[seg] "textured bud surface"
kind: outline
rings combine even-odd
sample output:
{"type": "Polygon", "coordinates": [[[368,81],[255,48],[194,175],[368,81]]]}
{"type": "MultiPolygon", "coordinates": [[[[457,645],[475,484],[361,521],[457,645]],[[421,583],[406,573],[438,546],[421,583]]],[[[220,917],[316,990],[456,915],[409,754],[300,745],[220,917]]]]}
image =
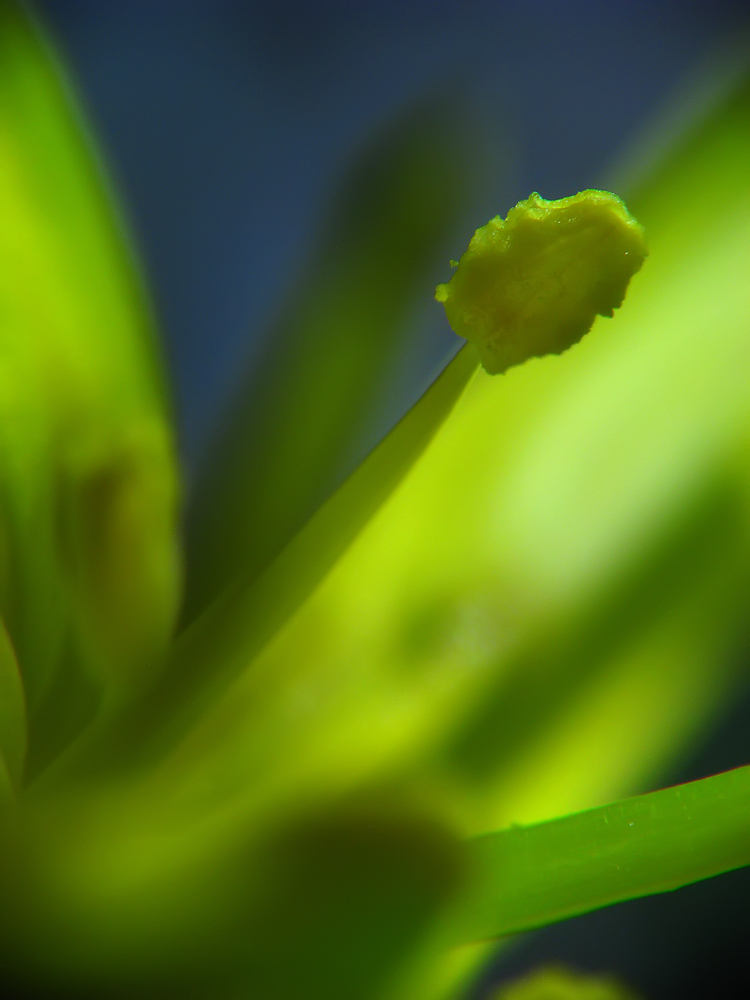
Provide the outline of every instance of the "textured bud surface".
{"type": "Polygon", "coordinates": [[[435,298],[444,303],[448,320],[454,331],[477,347],[484,368],[491,374],[501,373],[533,356],[562,352],[577,342],[590,330],[596,315],[611,316],[622,303],[630,278],[639,270],[647,254],[644,231],[615,194],[588,189],[575,196],[548,202],[535,193],[509,211],[505,221],[498,216],[476,231],[450,282],[437,286],[435,298]]]}

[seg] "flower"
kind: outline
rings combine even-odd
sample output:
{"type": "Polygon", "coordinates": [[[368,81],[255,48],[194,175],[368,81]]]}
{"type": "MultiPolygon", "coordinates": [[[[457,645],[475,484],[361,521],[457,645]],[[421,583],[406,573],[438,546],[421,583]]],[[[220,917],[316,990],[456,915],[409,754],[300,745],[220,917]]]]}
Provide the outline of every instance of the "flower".
{"type": "Polygon", "coordinates": [[[55,992],[124,996],[437,997],[455,988],[477,955],[445,943],[469,883],[465,839],[515,823],[532,823],[610,801],[658,780],[659,768],[732,693],[736,675],[726,653],[743,633],[748,556],[746,337],[749,204],[748,92],[740,93],[674,155],[631,204],[650,235],[651,258],[620,317],[564,358],[534,361],[492,382],[462,350],[426,395],[342,487],[300,527],[320,485],[317,460],[341,448],[341,409],[351,404],[346,377],[377,368],[377,325],[362,333],[370,353],[348,359],[326,321],[368,314],[391,330],[404,301],[404,262],[431,243],[433,215],[415,195],[434,160],[402,136],[384,204],[399,190],[413,211],[414,244],[400,243],[403,204],[368,219],[383,245],[355,225],[334,266],[310,283],[290,332],[288,366],[268,392],[241,410],[218,455],[213,490],[194,506],[181,625],[176,466],[169,414],[148,310],[51,63],[14,8],[0,4],[0,279],[2,540],[0,663],[3,835],[1,948],[9,980],[55,992]],[[330,411],[316,412],[303,393],[319,356],[330,411]],[[240,461],[251,433],[253,470],[264,479],[259,497],[240,461]],[[389,279],[376,286],[355,259],[378,266],[389,279]]]}

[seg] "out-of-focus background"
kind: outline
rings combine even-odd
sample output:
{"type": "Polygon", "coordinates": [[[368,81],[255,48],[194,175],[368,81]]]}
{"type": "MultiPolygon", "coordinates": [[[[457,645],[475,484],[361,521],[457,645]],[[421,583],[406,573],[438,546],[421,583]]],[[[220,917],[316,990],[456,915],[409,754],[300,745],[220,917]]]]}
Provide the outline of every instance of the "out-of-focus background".
{"type": "MultiPolygon", "coordinates": [[[[721,51],[746,26],[746,4],[725,2],[600,2],[475,3],[298,0],[258,3],[235,0],[131,0],[126,4],[81,0],[37,0],[34,6],[62,49],[118,188],[149,283],[170,364],[188,489],[210,448],[211,434],[245,369],[258,360],[297,277],[304,271],[346,167],[385,131],[426,105],[439,123],[441,110],[463,121],[466,160],[474,167],[469,193],[444,246],[445,266],[428,281],[423,301],[414,302],[412,333],[358,447],[360,455],[397,418],[456,344],[431,296],[432,286],[448,276],[447,258],[461,254],[474,228],[535,190],[552,199],[589,187],[634,183],[644,165],[632,151],[665,146],[693,114],[700,115],[723,84],[721,51]],[[697,84],[713,65],[715,88],[697,84]]],[[[742,871],[674,894],[613,908],[525,938],[504,954],[490,977],[496,982],[544,961],[565,961],[583,969],[612,970],[651,999],[711,995],[719,976],[744,965],[750,877],[742,871]]],[[[750,693],[739,699],[724,727],[693,753],[672,780],[695,778],[750,761],[750,693]]],[[[478,985],[475,998],[486,997],[491,978],[478,985]]]]}

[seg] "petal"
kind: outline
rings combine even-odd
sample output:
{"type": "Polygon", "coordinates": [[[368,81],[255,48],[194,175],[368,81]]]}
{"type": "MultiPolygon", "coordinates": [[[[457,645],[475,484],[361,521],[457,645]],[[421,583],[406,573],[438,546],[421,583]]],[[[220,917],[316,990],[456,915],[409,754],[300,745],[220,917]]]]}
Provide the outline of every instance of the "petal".
{"type": "Polygon", "coordinates": [[[49,52],[11,2],[0,3],[0,462],[0,514],[7,553],[1,603],[27,688],[33,734],[51,728],[74,729],[95,704],[97,688],[130,689],[153,667],[173,621],[178,579],[175,551],[175,467],[167,410],[149,311],[89,147],[49,52]],[[60,695],[75,690],[67,710],[60,695]]]}
{"type": "MultiPolygon", "coordinates": [[[[106,793],[35,802],[24,815],[11,866],[0,864],[3,906],[0,910],[0,952],[4,964],[27,989],[55,992],[55,983],[83,995],[125,995],[194,996],[254,995],[285,1000],[298,996],[335,1000],[364,1000],[375,997],[462,883],[463,846],[415,807],[371,798],[312,810],[291,808],[271,829],[238,831],[225,823],[204,825],[161,796],[159,800],[112,796],[106,793]]],[[[6,842],[0,863],[9,857],[6,842]]]]}

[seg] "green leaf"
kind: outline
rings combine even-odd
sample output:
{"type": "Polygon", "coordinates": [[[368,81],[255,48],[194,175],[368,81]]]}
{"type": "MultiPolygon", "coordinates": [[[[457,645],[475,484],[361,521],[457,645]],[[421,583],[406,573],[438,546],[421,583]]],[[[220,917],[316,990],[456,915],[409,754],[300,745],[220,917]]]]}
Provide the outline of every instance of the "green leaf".
{"type": "Polygon", "coordinates": [[[476,838],[469,847],[474,873],[464,912],[454,925],[455,940],[461,943],[516,933],[629,899],[675,889],[750,864],[750,766],[529,827],[518,827],[476,838]]]}
{"type": "Polygon", "coordinates": [[[62,745],[94,710],[102,689],[111,697],[139,685],[153,671],[173,621],[179,579],[175,543],[175,468],[168,414],[150,314],[88,141],[48,48],[9,0],[0,3],[0,519],[5,551],[0,591],[0,606],[14,644],[27,692],[31,722],[31,756],[39,765],[62,745]]]}

